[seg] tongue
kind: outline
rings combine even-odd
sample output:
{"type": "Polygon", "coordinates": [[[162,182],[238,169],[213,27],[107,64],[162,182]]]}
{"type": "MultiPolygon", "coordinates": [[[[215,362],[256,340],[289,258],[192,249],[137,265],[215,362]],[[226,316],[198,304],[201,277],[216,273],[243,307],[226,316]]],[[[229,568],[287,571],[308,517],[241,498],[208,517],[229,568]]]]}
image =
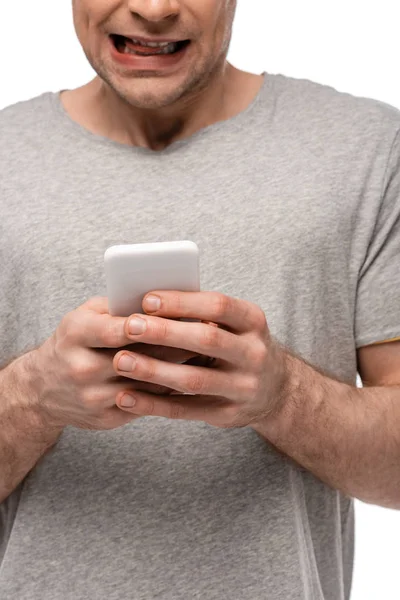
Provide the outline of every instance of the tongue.
{"type": "Polygon", "coordinates": [[[126,37],[125,42],[126,46],[136,52],[146,54],[158,54],[162,52],[163,48],[157,48],[146,46],[135,44],[130,40],[126,37]]]}

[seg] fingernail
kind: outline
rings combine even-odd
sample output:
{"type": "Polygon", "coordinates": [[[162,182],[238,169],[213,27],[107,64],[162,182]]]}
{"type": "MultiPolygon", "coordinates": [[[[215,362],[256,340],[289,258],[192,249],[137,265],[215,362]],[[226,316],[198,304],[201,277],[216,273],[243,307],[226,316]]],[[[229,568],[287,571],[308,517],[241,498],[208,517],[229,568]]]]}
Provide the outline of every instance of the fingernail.
{"type": "Polygon", "coordinates": [[[146,310],[153,312],[159,310],[161,306],[161,300],[159,297],[152,295],[148,295],[150,296],[147,296],[144,302],[146,310]]]}
{"type": "Polygon", "coordinates": [[[120,405],[125,408],[132,408],[136,403],[136,402],[135,398],[127,394],[125,394],[122,398],[120,402],[120,405]]]}
{"type": "Polygon", "coordinates": [[[136,362],[134,358],[128,355],[124,355],[119,359],[118,364],[118,368],[120,371],[129,372],[133,370],[136,362]]]}
{"type": "Polygon", "coordinates": [[[144,333],[147,325],[145,320],[140,318],[135,317],[130,320],[129,325],[129,333],[133,335],[144,333]]]}

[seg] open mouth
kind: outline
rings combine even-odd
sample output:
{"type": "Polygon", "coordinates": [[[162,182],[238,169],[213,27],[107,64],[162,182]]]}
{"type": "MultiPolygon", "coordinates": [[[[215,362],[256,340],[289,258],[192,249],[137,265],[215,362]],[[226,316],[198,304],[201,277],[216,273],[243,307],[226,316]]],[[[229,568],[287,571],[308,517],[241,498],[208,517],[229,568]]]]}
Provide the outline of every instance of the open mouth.
{"type": "Polygon", "coordinates": [[[111,38],[116,50],[122,54],[132,54],[138,56],[142,56],[149,57],[149,56],[178,54],[177,53],[183,50],[190,44],[190,40],[186,40],[173,42],[159,42],[153,41],[145,42],[141,40],[130,38],[116,34],[111,34],[111,38]]]}

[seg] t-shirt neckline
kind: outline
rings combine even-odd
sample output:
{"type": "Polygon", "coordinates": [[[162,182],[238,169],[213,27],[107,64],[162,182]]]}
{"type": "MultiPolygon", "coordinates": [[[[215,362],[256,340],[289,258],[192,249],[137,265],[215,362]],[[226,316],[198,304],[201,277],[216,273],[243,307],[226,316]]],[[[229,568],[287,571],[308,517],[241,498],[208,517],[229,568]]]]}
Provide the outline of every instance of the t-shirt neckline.
{"type": "Polygon", "coordinates": [[[186,138],[172,142],[169,146],[162,150],[153,150],[148,148],[120,143],[104,136],[94,133],[77,122],[73,120],[64,107],[61,101],[61,93],[66,90],[61,90],[57,92],[49,92],[48,94],[54,113],[63,126],[72,135],[77,136],[90,142],[105,145],[124,152],[145,154],[151,156],[156,156],[168,154],[192,144],[202,138],[223,130],[229,131],[230,128],[239,128],[246,123],[258,106],[265,93],[270,81],[270,77],[266,72],[262,72],[263,82],[260,89],[255,97],[247,107],[239,113],[225,120],[219,121],[202,128],[186,138]]]}

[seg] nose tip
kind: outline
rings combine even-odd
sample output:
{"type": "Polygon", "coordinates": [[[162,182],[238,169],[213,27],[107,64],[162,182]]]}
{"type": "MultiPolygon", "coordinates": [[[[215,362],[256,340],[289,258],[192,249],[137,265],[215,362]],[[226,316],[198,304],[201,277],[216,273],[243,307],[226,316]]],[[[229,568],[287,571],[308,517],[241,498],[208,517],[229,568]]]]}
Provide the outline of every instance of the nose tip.
{"type": "Polygon", "coordinates": [[[130,0],[129,4],[129,8],[132,13],[144,20],[151,22],[158,22],[179,15],[179,2],[176,0],[130,0]]]}

